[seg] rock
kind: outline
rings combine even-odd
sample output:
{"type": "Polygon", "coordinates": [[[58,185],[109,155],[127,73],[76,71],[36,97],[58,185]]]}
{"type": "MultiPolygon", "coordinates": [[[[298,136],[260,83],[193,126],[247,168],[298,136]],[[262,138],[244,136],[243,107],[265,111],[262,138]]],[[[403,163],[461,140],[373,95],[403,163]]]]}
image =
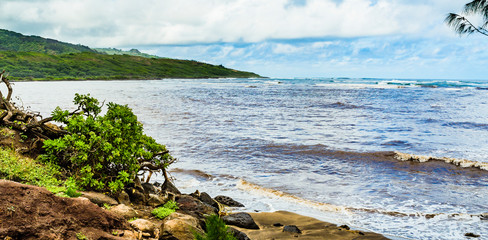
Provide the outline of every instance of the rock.
{"type": "Polygon", "coordinates": [[[160,188],[162,186],[161,183],[160,183],[156,181],[156,182],[153,183],[153,184],[156,188],[160,188]]]}
{"type": "Polygon", "coordinates": [[[142,183],[142,187],[143,187],[145,193],[148,194],[158,194],[158,190],[157,189],[153,184],[147,183],[142,183]]]}
{"type": "Polygon", "coordinates": [[[185,211],[191,213],[195,213],[200,217],[206,215],[210,215],[219,213],[218,212],[218,210],[211,206],[207,204],[202,202],[199,200],[188,195],[182,195],[175,201],[179,204],[179,208],[181,211],[185,211]]]}
{"type": "Polygon", "coordinates": [[[202,192],[198,198],[201,201],[211,206],[217,208],[215,209],[220,210],[220,208],[218,202],[213,199],[210,195],[205,192],[202,192]]]}
{"type": "Polygon", "coordinates": [[[109,211],[113,213],[123,217],[126,219],[130,219],[134,218],[138,216],[137,211],[133,209],[133,208],[123,204],[119,204],[119,205],[112,207],[109,211]]]}
{"type": "Polygon", "coordinates": [[[152,234],[150,235],[154,234],[155,228],[156,230],[156,225],[150,221],[145,219],[137,219],[129,223],[135,229],[144,232],[152,234]]]}
{"type": "Polygon", "coordinates": [[[135,204],[145,204],[146,200],[146,198],[144,194],[140,191],[135,188],[130,188],[126,189],[128,190],[127,192],[129,196],[131,202],[135,204]]]}
{"type": "Polygon", "coordinates": [[[117,199],[117,200],[120,204],[129,205],[130,205],[130,200],[129,196],[126,191],[122,191],[118,194],[117,199]]]}
{"type": "Polygon", "coordinates": [[[284,225],[280,223],[274,223],[273,226],[276,227],[281,227],[284,225]]]}
{"type": "Polygon", "coordinates": [[[217,196],[213,199],[220,203],[230,207],[244,207],[244,205],[242,203],[238,202],[231,198],[227,196],[224,196],[221,195],[217,196]]]}
{"type": "Polygon", "coordinates": [[[346,225],[343,225],[339,226],[339,228],[344,228],[342,229],[350,230],[350,227],[346,225]]]}
{"type": "Polygon", "coordinates": [[[294,225],[287,225],[283,227],[283,232],[297,233],[301,234],[301,230],[296,226],[294,225]]]}
{"type": "Polygon", "coordinates": [[[134,185],[133,187],[138,190],[142,192],[144,192],[144,188],[142,186],[141,179],[140,181],[139,177],[135,177],[134,180],[134,185]]]}
{"type": "Polygon", "coordinates": [[[480,220],[488,220],[488,213],[484,213],[480,215],[480,220]]]}
{"type": "Polygon", "coordinates": [[[465,235],[466,237],[479,238],[480,236],[480,235],[472,233],[466,233],[465,235]]]}
{"type": "Polygon", "coordinates": [[[228,231],[229,231],[235,236],[237,240],[250,240],[250,238],[244,233],[234,228],[230,227],[229,226],[228,231]]]}
{"type": "Polygon", "coordinates": [[[222,217],[222,218],[226,224],[248,229],[259,229],[259,227],[255,222],[249,213],[237,213],[233,214],[222,217]]]}
{"type": "Polygon", "coordinates": [[[163,199],[159,196],[155,194],[149,194],[149,196],[147,200],[147,205],[149,206],[156,207],[164,204],[165,203],[163,199]]]}
{"type": "Polygon", "coordinates": [[[172,193],[178,195],[182,194],[181,193],[171,182],[167,181],[165,181],[161,187],[161,192],[172,193]]]}
{"type": "Polygon", "coordinates": [[[192,216],[175,212],[166,218],[161,226],[161,235],[160,239],[169,239],[190,240],[194,240],[193,231],[202,234],[204,233],[199,224],[199,220],[192,216]]]}
{"type": "Polygon", "coordinates": [[[99,206],[103,206],[104,204],[113,205],[117,205],[118,203],[116,200],[102,193],[92,192],[82,192],[82,194],[81,196],[86,198],[88,199],[99,206]]]}

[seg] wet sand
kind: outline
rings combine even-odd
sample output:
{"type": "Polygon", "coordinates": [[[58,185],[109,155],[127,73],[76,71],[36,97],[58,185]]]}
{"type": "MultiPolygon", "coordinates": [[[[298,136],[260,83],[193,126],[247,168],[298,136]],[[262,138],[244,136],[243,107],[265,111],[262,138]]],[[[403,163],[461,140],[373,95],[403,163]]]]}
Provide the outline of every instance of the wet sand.
{"type": "Polygon", "coordinates": [[[335,239],[339,240],[360,239],[389,239],[379,234],[355,230],[349,230],[344,226],[340,227],[336,225],[318,220],[314,218],[304,216],[290,212],[283,211],[273,212],[249,213],[253,218],[260,228],[260,230],[252,230],[235,227],[237,229],[247,234],[249,238],[253,240],[284,239],[335,239]],[[297,233],[283,232],[283,227],[287,225],[296,225],[301,231],[301,233],[297,233]],[[274,226],[277,222],[283,226],[274,226]]]}

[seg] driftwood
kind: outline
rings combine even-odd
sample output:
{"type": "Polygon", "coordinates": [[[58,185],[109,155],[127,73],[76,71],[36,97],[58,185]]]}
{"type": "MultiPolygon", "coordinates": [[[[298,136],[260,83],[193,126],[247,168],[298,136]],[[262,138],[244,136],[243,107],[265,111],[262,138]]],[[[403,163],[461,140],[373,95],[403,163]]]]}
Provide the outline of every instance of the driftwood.
{"type": "Polygon", "coordinates": [[[0,84],[4,83],[8,91],[6,97],[0,90],[0,124],[28,135],[32,134],[41,140],[57,138],[67,133],[59,127],[53,124],[49,124],[47,123],[53,119],[51,117],[43,119],[38,113],[29,112],[19,108],[11,101],[13,91],[12,86],[8,79],[8,74],[3,70],[0,75],[0,84]]]}

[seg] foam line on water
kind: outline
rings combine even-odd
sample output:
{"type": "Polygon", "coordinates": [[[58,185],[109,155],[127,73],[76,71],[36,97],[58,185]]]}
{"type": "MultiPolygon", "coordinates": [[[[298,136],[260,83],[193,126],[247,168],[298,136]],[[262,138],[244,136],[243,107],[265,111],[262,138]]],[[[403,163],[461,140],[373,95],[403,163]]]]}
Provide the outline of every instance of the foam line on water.
{"type": "Polygon", "coordinates": [[[488,162],[480,162],[463,159],[450,158],[446,157],[437,157],[420,155],[410,154],[398,152],[395,151],[395,159],[402,161],[417,161],[422,163],[430,161],[442,161],[446,163],[455,165],[460,167],[467,168],[477,168],[481,170],[488,171],[488,162]]]}

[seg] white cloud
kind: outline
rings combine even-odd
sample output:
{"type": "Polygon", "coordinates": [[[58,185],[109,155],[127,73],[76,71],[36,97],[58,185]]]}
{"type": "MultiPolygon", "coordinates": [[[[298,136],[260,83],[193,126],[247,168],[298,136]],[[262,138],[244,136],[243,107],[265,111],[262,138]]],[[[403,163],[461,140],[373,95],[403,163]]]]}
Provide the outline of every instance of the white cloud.
{"type": "Polygon", "coordinates": [[[109,0],[105,1],[93,0],[7,1],[0,7],[0,20],[5,28],[92,46],[121,46],[151,44],[183,44],[225,42],[257,42],[269,39],[284,39],[330,37],[350,37],[425,33],[435,25],[443,25],[444,10],[443,3],[438,0],[415,2],[388,0],[344,0],[339,3],[335,0],[311,0],[303,1],[275,0],[187,0],[183,1],[177,0],[109,0]]]}

